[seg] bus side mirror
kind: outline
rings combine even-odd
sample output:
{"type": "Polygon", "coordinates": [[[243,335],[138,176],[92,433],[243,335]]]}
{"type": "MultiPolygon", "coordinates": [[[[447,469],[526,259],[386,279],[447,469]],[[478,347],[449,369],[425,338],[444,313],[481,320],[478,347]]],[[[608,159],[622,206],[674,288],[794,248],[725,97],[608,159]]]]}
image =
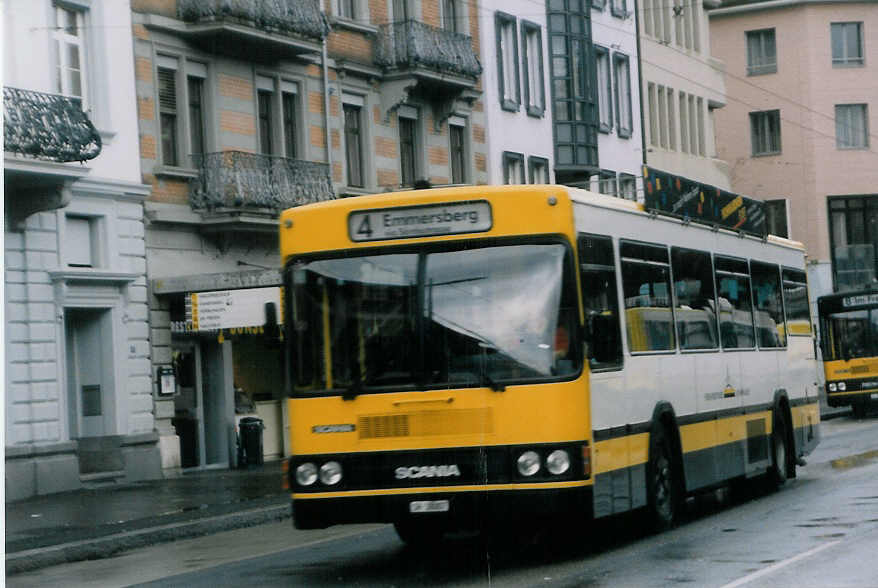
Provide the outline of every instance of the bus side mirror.
{"type": "Polygon", "coordinates": [[[618,321],[615,315],[609,314],[599,314],[590,317],[588,333],[590,337],[589,346],[589,358],[598,363],[614,363],[619,361],[621,353],[621,342],[618,321]]]}

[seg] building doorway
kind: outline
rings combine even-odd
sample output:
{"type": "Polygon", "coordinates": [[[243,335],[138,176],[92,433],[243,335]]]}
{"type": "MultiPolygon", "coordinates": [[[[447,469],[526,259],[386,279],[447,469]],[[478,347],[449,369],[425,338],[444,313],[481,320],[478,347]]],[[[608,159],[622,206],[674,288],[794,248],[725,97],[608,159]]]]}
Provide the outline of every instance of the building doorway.
{"type": "Polygon", "coordinates": [[[68,401],[68,425],[71,439],[106,436],[115,434],[115,403],[112,316],[111,309],[94,309],[68,308],[65,312],[65,327],[68,401]]]}

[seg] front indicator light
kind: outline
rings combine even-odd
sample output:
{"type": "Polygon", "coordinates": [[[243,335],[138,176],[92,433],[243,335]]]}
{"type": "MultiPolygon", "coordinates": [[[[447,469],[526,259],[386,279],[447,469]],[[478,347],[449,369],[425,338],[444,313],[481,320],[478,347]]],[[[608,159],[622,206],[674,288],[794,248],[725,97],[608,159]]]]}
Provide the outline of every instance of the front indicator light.
{"type": "Polygon", "coordinates": [[[549,472],[555,475],[560,475],[568,471],[570,467],[570,459],[567,451],[561,450],[555,450],[550,453],[546,461],[547,468],[549,472]]]}
{"type": "Polygon", "coordinates": [[[845,391],[846,389],[846,383],[844,382],[839,382],[838,385],[838,390],[841,391],[845,391]]]}
{"type": "Polygon", "coordinates": [[[325,485],[336,485],[342,478],[342,467],[338,462],[334,461],[326,462],[320,467],[319,476],[321,482],[325,485]]]}
{"type": "Polygon", "coordinates": [[[318,478],[317,467],[312,463],[308,462],[299,465],[296,469],[296,480],[299,485],[304,486],[309,486],[314,484],[318,478]]]}
{"type": "Polygon", "coordinates": [[[517,461],[517,466],[519,473],[523,476],[528,477],[532,476],[538,472],[540,468],[540,457],[535,451],[527,451],[520,455],[517,461]]]}

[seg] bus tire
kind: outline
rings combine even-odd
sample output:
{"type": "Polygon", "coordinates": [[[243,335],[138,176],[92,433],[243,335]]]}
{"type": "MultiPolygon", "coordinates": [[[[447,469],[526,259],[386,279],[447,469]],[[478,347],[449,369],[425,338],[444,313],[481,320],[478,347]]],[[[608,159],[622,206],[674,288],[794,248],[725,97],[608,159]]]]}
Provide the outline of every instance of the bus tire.
{"type": "Polygon", "coordinates": [[[782,409],[779,407],[774,410],[772,433],[771,438],[772,458],[770,474],[771,484],[776,488],[781,486],[787,481],[790,465],[790,452],[791,450],[785,417],[782,409]]]}
{"type": "Polygon", "coordinates": [[[437,524],[428,522],[418,522],[411,520],[399,520],[393,523],[396,533],[403,542],[411,547],[422,548],[433,546],[441,542],[444,536],[445,529],[437,524]]]}
{"type": "Polygon", "coordinates": [[[658,427],[650,436],[649,461],[647,465],[647,486],[649,521],[653,530],[660,531],[670,528],[676,519],[681,503],[681,492],[670,441],[664,427],[658,427]]]}

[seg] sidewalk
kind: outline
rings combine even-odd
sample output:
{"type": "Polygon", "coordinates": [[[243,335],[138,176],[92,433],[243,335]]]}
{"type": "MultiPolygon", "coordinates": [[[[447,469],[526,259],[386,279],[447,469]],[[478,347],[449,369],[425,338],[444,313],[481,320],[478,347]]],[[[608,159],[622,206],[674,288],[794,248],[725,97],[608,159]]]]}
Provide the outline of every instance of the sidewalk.
{"type": "Polygon", "coordinates": [[[106,557],[121,551],[156,543],[254,525],[290,517],[291,510],[288,492],[282,489],[281,461],[276,461],[244,470],[209,470],[187,473],[179,477],[125,485],[82,490],[35,497],[6,504],[6,575],[66,562],[106,557]]]}

